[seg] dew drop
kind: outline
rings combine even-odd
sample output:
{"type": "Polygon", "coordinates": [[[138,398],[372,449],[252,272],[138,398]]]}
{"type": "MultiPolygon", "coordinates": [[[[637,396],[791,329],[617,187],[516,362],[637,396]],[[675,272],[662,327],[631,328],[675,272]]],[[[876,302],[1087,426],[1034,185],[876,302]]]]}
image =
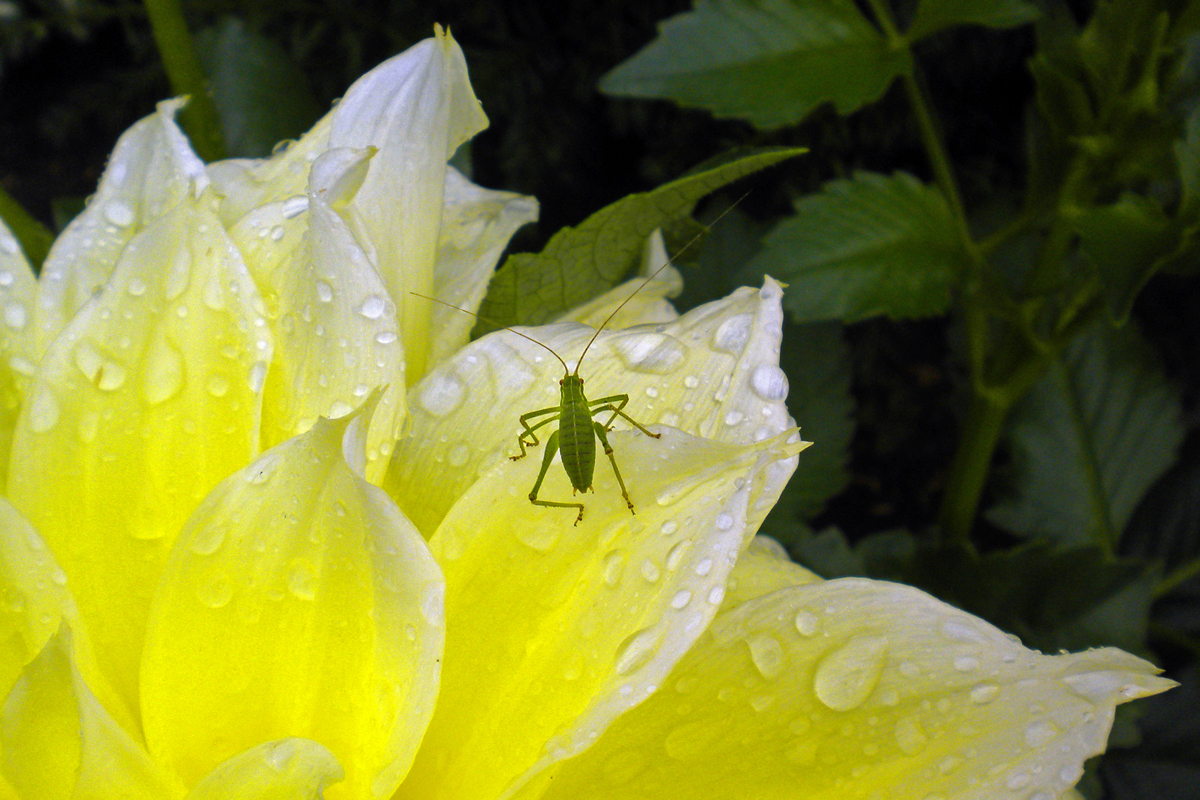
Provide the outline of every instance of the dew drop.
{"type": "Polygon", "coordinates": [[[732,410],[725,415],[724,422],[727,426],[733,427],[741,423],[744,418],[744,414],[741,412],[736,410],[732,410]]]}
{"type": "Polygon", "coordinates": [[[655,583],[659,580],[661,573],[659,567],[652,561],[646,558],[641,565],[641,573],[644,579],[649,583],[655,583]]]}
{"type": "Polygon", "coordinates": [[[228,604],[233,597],[234,589],[233,582],[223,570],[218,570],[204,579],[196,588],[197,599],[204,605],[211,608],[220,608],[228,604]]]}
{"type": "Polygon", "coordinates": [[[806,637],[812,637],[819,629],[819,621],[816,615],[804,609],[799,609],[794,616],[794,625],[799,634],[806,637]]]}
{"type": "Polygon", "coordinates": [[[917,718],[911,716],[902,718],[895,724],[894,733],[897,745],[901,752],[909,756],[915,756],[923,750],[928,742],[928,738],[917,718]]]}
{"type": "Polygon", "coordinates": [[[424,410],[436,417],[443,417],[454,411],[463,401],[465,394],[465,388],[461,381],[454,376],[443,374],[429,374],[418,392],[418,402],[424,410]]]}
{"type": "Polygon", "coordinates": [[[670,604],[673,609],[680,610],[684,608],[690,603],[692,596],[692,591],[684,589],[677,592],[672,598],[670,604]]]}
{"type": "Polygon", "coordinates": [[[139,297],[144,295],[148,288],[146,283],[140,279],[134,278],[128,283],[126,290],[128,294],[135,297],[139,297]]]}
{"type": "Polygon", "coordinates": [[[25,306],[16,300],[5,303],[3,311],[4,322],[11,330],[18,331],[23,329],[27,323],[27,312],[25,306]]]}
{"type": "Polygon", "coordinates": [[[722,585],[711,587],[706,598],[709,603],[715,606],[719,605],[723,602],[725,595],[725,587],[722,585]]]}
{"type": "Polygon", "coordinates": [[[665,738],[664,747],[668,757],[681,761],[692,760],[710,753],[710,746],[722,732],[721,726],[710,719],[680,725],[670,731],[665,738]]]}
{"type": "Polygon", "coordinates": [[[190,544],[191,551],[198,555],[209,555],[219,550],[226,538],[226,527],[222,525],[206,525],[198,529],[190,544]]]}
{"type": "Polygon", "coordinates": [[[206,389],[210,395],[216,398],[224,397],[227,393],[230,387],[230,381],[223,375],[219,373],[211,374],[206,382],[206,389]]]}
{"type": "Polygon", "coordinates": [[[694,375],[689,375],[684,378],[684,384],[686,388],[691,389],[696,389],[699,385],[699,379],[694,375]]]}
{"type": "Polygon", "coordinates": [[[1042,748],[1059,735],[1059,730],[1053,723],[1047,720],[1042,720],[1028,723],[1024,732],[1024,740],[1029,747],[1037,749],[1042,748]]]}
{"type": "Polygon", "coordinates": [[[654,332],[632,332],[614,335],[610,340],[610,345],[626,368],[639,372],[663,375],[672,373],[685,358],[684,346],[670,335],[654,332]]]}
{"type": "Polygon", "coordinates": [[[887,638],[880,636],[865,636],[855,638],[823,658],[817,668],[814,678],[814,690],[818,699],[829,708],[839,711],[849,711],[863,704],[873,691],[879,680],[884,666],[888,643],[887,638]]]}
{"type": "Polygon", "coordinates": [[[678,529],[678,524],[672,520],[668,520],[663,522],[660,529],[662,535],[667,536],[673,535],[678,529]]]}
{"type": "Polygon", "coordinates": [[[695,572],[699,577],[706,577],[711,571],[713,564],[712,558],[705,558],[696,563],[695,572]]]}
{"type": "Polygon", "coordinates": [[[470,450],[466,444],[459,443],[450,448],[447,459],[450,465],[457,468],[464,466],[468,461],[470,454],[470,450]]]}
{"type": "Polygon", "coordinates": [[[301,600],[310,601],[315,599],[318,582],[314,566],[306,559],[298,558],[291,564],[287,579],[287,585],[290,593],[301,600]]]}
{"type": "Polygon", "coordinates": [[[616,673],[621,676],[626,676],[634,672],[649,662],[658,649],[658,637],[652,629],[644,628],[632,634],[621,643],[616,651],[615,664],[616,673]]]}
{"type": "Polygon", "coordinates": [[[118,200],[114,200],[105,205],[103,213],[106,220],[112,224],[121,227],[125,227],[131,224],[134,220],[134,211],[129,205],[122,201],[118,200]]]}
{"type": "Polygon", "coordinates": [[[275,225],[269,230],[269,235],[272,241],[278,242],[282,240],[287,233],[282,225],[275,225]]]}
{"type": "Polygon", "coordinates": [[[306,195],[293,195],[282,202],[282,213],[285,219],[293,219],[308,210],[309,200],[306,195]]]}
{"type": "Polygon", "coordinates": [[[769,634],[759,634],[747,640],[752,662],[761,675],[769,680],[778,677],[783,671],[785,664],[785,656],[782,646],[778,640],[769,634]]]}
{"type": "Polygon", "coordinates": [[[248,384],[251,391],[255,393],[261,392],[265,383],[268,365],[265,361],[256,361],[251,368],[248,377],[248,384]]]}
{"type": "Polygon", "coordinates": [[[319,301],[327,303],[333,301],[334,293],[332,286],[327,282],[323,280],[317,280],[315,284],[315,290],[319,301]]]}
{"type": "Polygon", "coordinates": [[[378,295],[370,295],[365,299],[360,308],[360,312],[362,316],[368,319],[377,319],[382,316],[386,308],[386,304],[384,298],[378,295]]]}
{"type": "Polygon", "coordinates": [[[47,432],[54,428],[59,418],[60,413],[58,400],[48,386],[41,386],[34,392],[29,409],[29,427],[35,433],[42,433],[47,432]]]}
{"type": "Polygon", "coordinates": [[[981,664],[977,658],[970,656],[959,656],[954,659],[953,665],[955,670],[959,672],[971,672],[977,670],[981,664]]]}
{"type": "Polygon", "coordinates": [[[686,540],[682,540],[674,544],[668,552],[665,558],[665,566],[668,571],[675,571],[680,565],[690,549],[690,541],[686,540]]]}
{"type": "Polygon", "coordinates": [[[605,555],[602,561],[602,573],[605,583],[610,587],[615,588],[619,583],[623,572],[625,560],[624,554],[618,549],[614,549],[605,555]]]}
{"type": "Polygon", "coordinates": [[[742,313],[725,320],[719,326],[714,335],[713,344],[716,349],[735,355],[739,354],[745,349],[750,337],[753,321],[752,315],[748,313],[742,313]]]}
{"type": "Polygon", "coordinates": [[[996,684],[985,683],[974,686],[971,690],[969,694],[971,702],[976,705],[985,705],[993,701],[999,695],[999,688],[996,684]]]}
{"type": "Polygon", "coordinates": [[[771,402],[781,401],[786,398],[789,390],[789,383],[786,374],[777,365],[766,363],[758,366],[751,375],[751,386],[754,391],[761,399],[771,402]]]}
{"type": "Polygon", "coordinates": [[[392,331],[383,331],[376,334],[375,339],[376,342],[382,345],[387,345],[396,341],[398,337],[396,333],[392,331]]]}
{"type": "Polygon", "coordinates": [[[722,531],[726,531],[733,527],[734,521],[733,516],[726,512],[722,512],[716,517],[715,524],[718,529],[722,531]]]}
{"type": "Polygon", "coordinates": [[[160,338],[154,341],[148,349],[142,367],[141,384],[142,396],[146,403],[152,406],[160,404],[176,396],[180,391],[184,383],[184,362],[181,353],[167,340],[160,338]]]}
{"type": "Polygon", "coordinates": [[[1014,772],[1007,777],[1005,784],[1007,788],[1014,791],[1022,789],[1029,785],[1031,779],[1028,773],[1020,772],[1014,772]]]}

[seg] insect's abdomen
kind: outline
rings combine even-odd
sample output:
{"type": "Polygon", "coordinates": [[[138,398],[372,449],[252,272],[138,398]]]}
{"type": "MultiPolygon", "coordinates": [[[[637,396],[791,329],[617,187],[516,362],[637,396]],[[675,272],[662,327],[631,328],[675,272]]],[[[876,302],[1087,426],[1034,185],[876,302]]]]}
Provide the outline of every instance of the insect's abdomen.
{"type": "Polygon", "coordinates": [[[559,445],[562,463],[576,491],[586,491],[592,484],[595,462],[595,435],[592,420],[583,391],[581,378],[569,374],[563,380],[561,387],[561,399],[559,425],[559,445]]]}

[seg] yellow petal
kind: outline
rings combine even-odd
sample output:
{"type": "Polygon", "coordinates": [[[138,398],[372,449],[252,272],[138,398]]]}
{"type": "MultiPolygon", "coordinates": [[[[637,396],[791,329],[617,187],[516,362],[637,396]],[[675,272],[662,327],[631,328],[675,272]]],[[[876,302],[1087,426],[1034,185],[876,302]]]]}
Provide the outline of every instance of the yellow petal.
{"type": "Polygon", "coordinates": [[[17,416],[38,358],[34,322],[37,287],[36,280],[17,240],[0,219],[0,492],[6,484],[8,460],[17,416]]]}
{"type": "Polygon", "coordinates": [[[723,611],[654,696],[616,722],[592,748],[543,780],[547,799],[656,797],[705,798],[720,796],[846,800],[881,797],[896,800],[929,798],[1058,797],[1080,778],[1083,759],[1103,750],[1116,704],[1170,688],[1149,663],[1112,648],[1065,656],[1046,656],[1026,649],[997,629],[909,587],[860,579],[843,579],[778,590],[723,611]]]}
{"type": "Polygon", "coordinates": [[[0,497],[0,590],[5,601],[0,619],[0,696],[6,695],[26,665],[43,647],[64,621],[72,627],[76,663],[89,684],[121,725],[131,732],[137,729],[129,710],[100,675],[74,599],[69,590],[66,575],[45,543],[29,523],[4,499],[0,497]]]}
{"type": "Polygon", "coordinates": [[[108,714],[87,687],[73,664],[69,631],[65,627],[51,639],[25,669],[5,701],[0,716],[0,742],[3,748],[3,773],[23,800],[100,800],[117,797],[133,800],[165,800],[182,797],[184,792],[108,714]]]}
{"type": "Polygon", "coordinates": [[[720,610],[724,613],[742,603],[780,589],[819,582],[822,578],[791,560],[782,546],[773,539],[765,536],[756,536],[738,558],[738,562],[728,581],[726,595],[720,610]]]}
{"type": "Polygon", "coordinates": [[[387,797],[407,771],[431,713],[437,691],[443,632],[443,579],[424,542],[387,496],[349,468],[342,451],[353,452],[358,470],[363,462],[362,414],[332,422],[323,419],[307,433],[277,446],[218,486],[187,523],[166,567],[151,615],[142,670],[143,721],[150,751],[192,783],[240,750],[262,742],[298,735],[328,747],[345,769],[346,781],[331,788],[328,797],[387,797]]]}
{"type": "MultiPolygon", "coordinates": [[[[580,368],[589,400],[615,394],[628,394],[627,414],[639,422],[671,425],[689,433],[736,444],[749,444],[773,437],[795,425],[786,410],[787,378],[777,365],[782,322],[780,285],[768,279],[762,290],[741,289],[721,300],[698,307],[671,323],[600,332],[580,368]]],[[[397,445],[384,486],[424,534],[429,537],[449,508],[477,478],[514,452],[521,414],[558,406],[562,365],[544,348],[509,331],[500,331],[472,343],[422,379],[411,392],[409,433],[397,445]]],[[[518,331],[536,339],[573,364],[595,332],[590,328],[566,323],[518,331]]],[[[795,458],[778,462],[755,476],[764,485],[755,489],[750,528],[756,530],[797,465],[795,458]]]]}
{"type": "Polygon", "coordinates": [[[345,775],[333,754],[318,743],[306,739],[293,738],[262,744],[237,754],[221,764],[199,781],[187,795],[186,800],[321,800],[323,791],[331,784],[341,780],[345,775]]]}
{"type": "Polygon", "coordinates": [[[159,103],[157,112],[139,121],[119,138],[96,191],[84,211],[73,220],[55,242],[42,268],[38,302],[39,353],[45,350],[81,308],[107,282],[122,251],[135,235],[170,211],[190,193],[198,196],[207,184],[204,167],[173,119],[176,112],[185,104],[182,98],[159,103]]]}
{"type": "MultiPolygon", "coordinates": [[[[448,166],[445,177],[444,204],[432,298],[471,312],[479,308],[500,254],[516,229],[538,218],[538,205],[534,198],[507,192],[489,190],[472,183],[456,170],[448,166]]],[[[439,364],[466,344],[476,321],[475,316],[435,303],[431,308],[430,326],[437,334],[430,344],[429,366],[439,364]]]]}
{"type": "MultiPolygon", "coordinates": [[[[430,542],[447,578],[447,645],[438,707],[402,797],[495,798],[547,764],[581,750],[618,715],[647,697],[708,623],[722,600],[726,576],[752,532],[746,528],[746,514],[756,504],[754,475],[780,460],[789,460],[801,445],[786,433],[755,446],[739,446],[691,437],[675,429],[659,428],[661,440],[635,432],[614,432],[609,436],[638,513],[630,515],[608,463],[596,464],[595,491],[577,498],[587,506],[583,522],[574,528],[575,509],[532,507],[526,497],[539,469],[537,455],[499,466],[473,486],[454,507],[430,542]]],[[[540,495],[545,499],[569,500],[572,494],[563,470],[554,464],[540,495]]]]}
{"type": "Polygon", "coordinates": [[[51,546],[68,576],[104,672],[131,708],[136,708],[137,667],[150,598],[174,537],[196,504],[221,479],[244,464],[257,452],[259,394],[271,348],[254,287],[237,253],[214,216],[189,198],[130,241],[104,289],[56,340],[39,367],[14,436],[8,496],[51,546]]]}

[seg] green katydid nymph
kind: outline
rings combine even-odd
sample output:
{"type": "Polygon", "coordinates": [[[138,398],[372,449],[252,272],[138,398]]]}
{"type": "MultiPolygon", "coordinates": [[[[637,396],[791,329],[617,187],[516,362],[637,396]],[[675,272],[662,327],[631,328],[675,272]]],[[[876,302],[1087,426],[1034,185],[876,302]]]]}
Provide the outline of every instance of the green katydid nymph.
{"type": "MultiPolygon", "coordinates": [[[[611,465],[627,507],[634,514],[634,508],[607,435],[617,417],[623,418],[644,434],[657,439],[662,435],[652,432],[623,411],[629,400],[629,394],[616,394],[593,400],[586,399],[580,368],[590,347],[617,313],[674,260],[668,259],[613,310],[593,334],[581,353],[572,372],[560,355],[542,342],[511,328],[507,330],[549,351],[563,366],[564,374],[560,381],[560,401],[558,405],[532,411],[518,417],[522,430],[518,436],[519,454],[510,456],[513,461],[527,456],[527,448],[541,444],[536,432],[555,421],[559,427],[548,436],[540,470],[529,496],[531,504],[547,507],[576,508],[575,526],[582,520],[585,507],[582,502],[566,502],[540,499],[538,495],[556,454],[561,454],[561,463],[571,482],[574,493],[591,491],[596,459],[596,443],[598,439],[611,465]],[[607,421],[601,422],[593,417],[609,414],[607,421]]],[[[478,314],[415,292],[409,294],[485,319],[478,314]]],[[[676,255],[680,255],[703,234],[697,234],[676,255]]],[[[737,204],[733,203],[714,223],[737,204]]]]}

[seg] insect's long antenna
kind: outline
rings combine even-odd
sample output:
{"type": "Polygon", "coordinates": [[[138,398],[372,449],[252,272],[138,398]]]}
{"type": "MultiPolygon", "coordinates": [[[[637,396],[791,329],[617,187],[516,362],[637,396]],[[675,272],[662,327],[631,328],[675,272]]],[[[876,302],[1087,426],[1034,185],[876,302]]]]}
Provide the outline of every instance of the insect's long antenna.
{"type": "Polygon", "coordinates": [[[565,374],[571,374],[565,362],[552,348],[533,338],[487,317],[467,310],[446,302],[415,292],[410,291],[409,294],[413,295],[461,312],[474,316],[498,327],[509,331],[545,349],[553,355],[563,365],[565,374]]]}
{"type": "Polygon", "coordinates": [[[620,303],[608,316],[596,330],[580,355],[576,362],[576,374],[584,357],[600,333],[624,306],[676,259],[683,255],[698,239],[706,233],[727,214],[748,196],[749,191],[740,197],[700,232],[694,236],[673,256],[669,258],[620,303]]]}

